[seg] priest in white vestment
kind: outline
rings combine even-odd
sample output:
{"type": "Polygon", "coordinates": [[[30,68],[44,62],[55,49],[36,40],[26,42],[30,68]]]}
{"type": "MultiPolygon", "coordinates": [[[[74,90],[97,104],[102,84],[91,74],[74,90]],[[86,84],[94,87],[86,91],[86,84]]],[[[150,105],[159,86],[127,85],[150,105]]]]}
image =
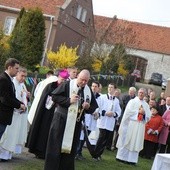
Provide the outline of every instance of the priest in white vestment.
{"type": "MultiPolygon", "coordinates": [[[[16,153],[18,154],[22,152],[22,148],[26,141],[27,133],[27,120],[28,112],[27,110],[25,111],[19,109],[15,109],[13,115],[12,123],[9,127],[8,125],[0,141],[0,159],[7,160],[11,159],[12,157],[12,153],[16,153]]],[[[25,104],[26,108],[27,106],[27,98],[29,97],[30,93],[28,92],[24,83],[25,79],[27,75],[27,70],[24,68],[20,67],[16,77],[14,77],[13,81],[15,88],[15,90],[16,98],[20,101],[25,104]]]]}
{"type": "Polygon", "coordinates": [[[145,123],[149,121],[151,114],[149,106],[143,99],[146,94],[146,90],[142,88],[138,90],[138,96],[133,99],[130,100],[127,105],[120,125],[119,132],[119,137],[117,143],[118,152],[117,153],[116,158],[118,161],[125,162],[131,164],[136,164],[138,161],[139,152],[143,149],[144,137],[145,127],[145,123]]]}

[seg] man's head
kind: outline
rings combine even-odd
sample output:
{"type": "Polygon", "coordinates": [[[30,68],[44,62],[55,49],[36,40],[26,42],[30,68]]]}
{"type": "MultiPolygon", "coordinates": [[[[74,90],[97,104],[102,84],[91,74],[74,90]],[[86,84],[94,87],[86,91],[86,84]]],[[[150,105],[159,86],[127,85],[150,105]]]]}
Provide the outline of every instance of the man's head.
{"type": "Polygon", "coordinates": [[[16,76],[17,73],[19,68],[19,61],[17,59],[13,58],[9,58],[5,63],[5,69],[8,74],[12,77],[16,76]]]}
{"type": "Polygon", "coordinates": [[[91,88],[93,93],[99,93],[99,89],[100,83],[96,81],[94,82],[92,82],[91,88]]]}
{"type": "Polygon", "coordinates": [[[51,76],[55,74],[54,73],[52,70],[49,70],[46,74],[46,78],[47,78],[51,76]]]}
{"type": "Polygon", "coordinates": [[[135,96],[136,90],[136,88],[134,87],[130,87],[129,90],[129,94],[131,97],[135,96]]]}
{"type": "Polygon", "coordinates": [[[116,87],[114,94],[114,96],[119,97],[121,93],[121,89],[117,88],[116,87]]]}
{"type": "Polygon", "coordinates": [[[156,96],[155,91],[151,91],[149,95],[149,98],[153,100],[157,97],[156,96]]]}
{"type": "Polygon", "coordinates": [[[169,96],[167,97],[166,98],[166,105],[170,106],[170,96],[169,96]]]}
{"type": "Polygon", "coordinates": [[[144,100],[143,99],[146,94],[146,89],[142,88],[141,87],[138,91],[138,96],[140,100],[144,100]]]}
{"type": "Polygon", "coordinates": [[[165,92],[161,92],[160,95],[161,98],[165,98],[165,92]]]}
{"type": "Polygon", "coordinates": [[[66,80],[68,79],[69,75],[67,70],[65,69],[61,70],[60,70],[58,74],[58,83],[60,84],[66,80]]]}
{"type": "Polygon", "coordinates": [[[108,86],[108,92],[110,95],[114,95],[115,89],[117,88],[115,84],[114,83],[110,83],[108,86]]]}
{"type": "Polygon", "coordinates": [[[150,99],[149,102],[149,106],[150,108],[154,106],[156,106],[156,101],[154,99],[150,99]]]}
{"type": "Polygon", "coordinates": [[[17,80],[21,83],[23,83],[25,80],[27,76],[27,69],[23,67],[19,67],[16,77],[17,80]]]}
{"type": "Polygon", "coordinates": [[[85,69],[83,70],[78,74],[77,79],[77,85],[80,87],[84,87],[88,82],[90,78],[90,72],[87,70],[85,69]]]}
{"type": "Polygon", "coordinates": [[[143,101],[144,99],[146,103],[147,102],[148,104],[149,100],[148,96],[144,96],[143,101]]]}
{"type": "Polygon", "coordinates": [[[67,69],[70,76],[69,77],[70,79],[74,79],[77,78],[77,68],[75,67],[71,67],[73,68],[69,68],[67,69]]]}

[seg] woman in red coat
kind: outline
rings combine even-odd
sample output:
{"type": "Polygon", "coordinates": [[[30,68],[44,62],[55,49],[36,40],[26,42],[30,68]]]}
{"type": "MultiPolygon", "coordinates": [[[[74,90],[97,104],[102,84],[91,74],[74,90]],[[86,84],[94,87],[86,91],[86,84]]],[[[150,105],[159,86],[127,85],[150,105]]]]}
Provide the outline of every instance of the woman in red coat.
{"type": "Polygon", "coordinates": [[[164,125],[161,132],[159,136],[159,140],[158,141],[160,145],[161,143],[160,148],[159,154],[160,153],[165,153],[166,148],[167,146],[167,153],[170,153],[170,146],[168,141],[168,137],[170,129],[169,130],[170,126],[170,110],[169,110],[165,111],[165,112],[162,117],[163,119],[164,125]]]}
{"type": "Polygon", "coordinates": [[[148,158],[146,159],[151,159],[151,157],[155,154],[154,151],[155,153],[155,148],[158,142],[158,136],[161,131],[161,130],[163,126],[163,121],[162,117],[158,114],[158,110],[155,106],[151,108],[151,112],[152,114],[150,121],[149,120],[147,124],[146,122],[145,129],[145,134],[144,147],[142,151],[140,152],[140,156],[143,157],[148,158]]]}

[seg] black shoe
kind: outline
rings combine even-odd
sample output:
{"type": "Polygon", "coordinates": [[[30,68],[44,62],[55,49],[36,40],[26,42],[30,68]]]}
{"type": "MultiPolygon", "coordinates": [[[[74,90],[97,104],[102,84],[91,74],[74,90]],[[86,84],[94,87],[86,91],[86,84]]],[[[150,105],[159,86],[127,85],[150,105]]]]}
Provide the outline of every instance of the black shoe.
{"type": "Polygon", "coordinates": [[[1,162],[7,162],[9,161],[5,159],[1,159],[1,162]]]}
{"type": "Polygon", "coordinates": [[[110,147],[106,147],[106,148],[108,151],[112,151],[110,147]]]}
{"type": "Polygon", "coordinates": [[[127,162],[127,164],[132,165],[134,165],[135,167],[136,163],[132,162],[127,162]]]}
{"type": "Polygon", "coordinates": [[[93,156],[92,160],[93,158],[93,161],[97,162],[101,160],[98,158],[94,158],[93,156]]]}
{"type": "Polygon", "coordinates": [[[75,160],[84,160],[85,159],[82,155],[78,154],[75,156],[75,160]]]}
{"type": "Polygon", "coordinates": [[[116,157],[116,161],[118,161],[122,163],[126,163],[128,162],[117,158],[116,157]]]}
{"type": "Polygon", "coordinates": [[[45,156],[43,155],[38,155],[38,154],[34,156],[38,159],[45,159],[45,156]]]}

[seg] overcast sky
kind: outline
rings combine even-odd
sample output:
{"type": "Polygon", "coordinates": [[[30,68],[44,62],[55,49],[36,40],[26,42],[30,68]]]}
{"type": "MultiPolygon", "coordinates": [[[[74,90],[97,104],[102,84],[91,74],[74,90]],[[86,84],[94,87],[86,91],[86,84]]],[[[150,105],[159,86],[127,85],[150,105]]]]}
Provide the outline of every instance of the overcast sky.
{"type": "Polygon", "coordinates": [[[123,19],[131,21],[134,21],[156,25],[165,26],[170,27],[170,0],[92,0],[93,2],[93,11],[95,15],[100,15],[105,16],[112,17],[116,14],[118,19],[123,19]]]}

